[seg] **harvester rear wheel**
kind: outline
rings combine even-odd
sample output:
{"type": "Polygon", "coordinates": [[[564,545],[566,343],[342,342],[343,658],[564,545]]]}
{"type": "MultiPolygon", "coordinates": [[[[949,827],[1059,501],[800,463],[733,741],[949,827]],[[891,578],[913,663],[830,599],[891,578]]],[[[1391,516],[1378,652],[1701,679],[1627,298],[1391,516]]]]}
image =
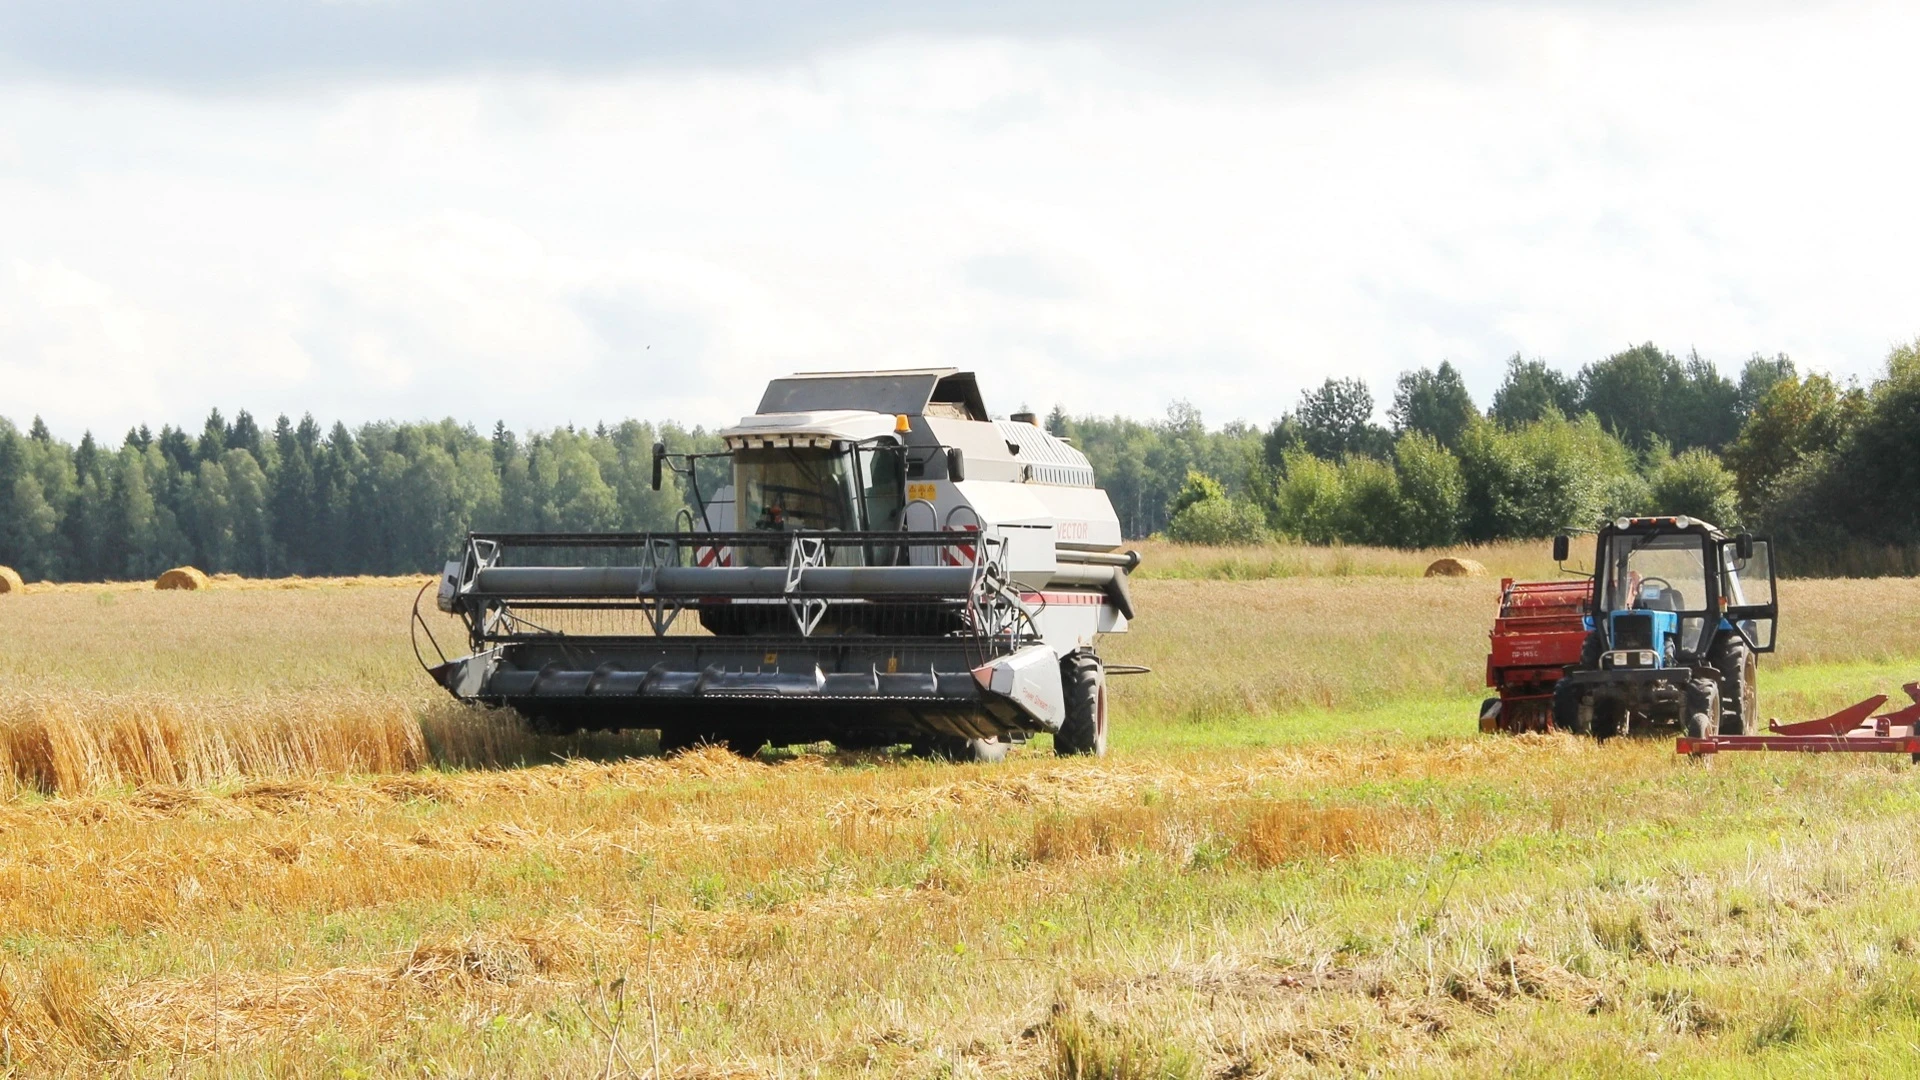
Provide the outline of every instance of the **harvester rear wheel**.
{"type": "Polygon", "coordinates": [[[1103,665],[1092,651],[1077,651],[1062,660],[1062,678],[1065,701],[1065,716],[1061,727],[1054,737],[1055,753],[1060,756],[1105,755],[1108,738],[1107,705],[1103,665]]]}
{"type": "Polygon", "coordinates": [[[1732,642],[1724,649],[1715,664],[1720,672],[1720,714],[1719,733],[1726,735],[1751,735],[1757,731],[1757,660],[1743,642],[1732,642]]]}

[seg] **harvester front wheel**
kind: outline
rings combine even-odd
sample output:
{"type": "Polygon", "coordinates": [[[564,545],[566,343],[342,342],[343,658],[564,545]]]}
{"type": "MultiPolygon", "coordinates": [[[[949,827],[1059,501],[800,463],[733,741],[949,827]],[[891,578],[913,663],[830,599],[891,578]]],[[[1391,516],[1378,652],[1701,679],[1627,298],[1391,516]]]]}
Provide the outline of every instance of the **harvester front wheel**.
{"type": "Polygon", "coordinates": [[[1103,666],[1095,654],[1084,651],[1071,654],[1062,660],[1062,679],[1065,698],[1065,716],[1061,727],[1054,737],[1055,753],[1060,756],[1105,755],[1108,739],[1107,704],[1103,666]]]}
{"type": "Polygon", "coordinates": [[[1751,735],[1757,731],[1757,661],[1752,652],[1742,642],[1734,642],[1726,647],[1715,664],[1721,675],[1720,698],[1721,705],[1719,731],[1723,735],[1751,735]]]}

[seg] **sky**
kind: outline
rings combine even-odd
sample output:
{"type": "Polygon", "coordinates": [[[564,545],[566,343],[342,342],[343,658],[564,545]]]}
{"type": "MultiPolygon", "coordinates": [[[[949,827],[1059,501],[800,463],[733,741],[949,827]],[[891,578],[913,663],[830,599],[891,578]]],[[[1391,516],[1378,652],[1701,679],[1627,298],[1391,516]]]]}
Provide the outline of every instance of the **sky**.
{"type": "Polygon", "coordinates": [[[1365,378],[1384,411],[1399,373],[1451,360],[1484,405],[1514,352],[1569,370],[1640,341],[1712,359],[1732,375],[1750,354],[1787,352],[1803,368],[1871,380],[1891,346],[1920,336],[1920,150],[1909,66],[1920,38],[1920,9],[1896,4],[1335,2],[1053,3],[843,0],[561,0],[536,6],[492,0],[10,0],[0,7],[0,414],[22,425],[38,414],[63,438],[171,422],[196,428],[210,407],[348,421],[443,418],[523,429],[638,418],[721,425],[754,408],[765,379],[792,371],[944,364],[980,371],[988,406],[1154,417],[1187,400],[1209,421],[1270,422],[1328,376],[1365,378]]]}

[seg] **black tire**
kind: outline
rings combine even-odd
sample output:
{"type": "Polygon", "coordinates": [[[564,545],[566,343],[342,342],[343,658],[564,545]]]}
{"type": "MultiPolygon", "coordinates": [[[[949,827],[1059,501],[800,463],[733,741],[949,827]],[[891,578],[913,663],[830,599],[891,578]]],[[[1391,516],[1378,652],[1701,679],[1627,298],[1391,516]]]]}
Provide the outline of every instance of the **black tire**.
{"type": "Polygon", "coordinates": [[[1090,651],[1080,651],[1071,654],[1062,660],[1062,679],[1065,702],[1065,716],[1061,727],[1054,737],[1055,752],[1060,756],[1103,756],[1107,750],[1108,736],[1107,703],[1103,668],[1097,656],[1090,651]]]}
{"type": "Polygon", "coordinates": [[[936,760],[960,763],[992,764],[1004,761],[1012,745],[1010,741],[1003,737],[984,739],[955,736],[931,736],[911,743],[911,752],[916,756],[936,760]]]}
{"type": "Polygon", "coordinates": [[[1719,682],[1709,679],[1695,679],[1689,683],[1686,694],[1686,714],[1682,724],[1691,737],[1698,737],[1721,732],[1724,722],[1722,714],[1722,701],[1719,682]],[[1702,720],[1700,733],[1696,735],[1693,730],[1695,718],[1702,720]]]}
{"type": "Polygon", "coordinates": [[[1719,732],[1725,735],[1749,735],[1757,733],[1757,659],[1744,642],[1734,639],[1723,648],[1714,664],[1720,673],[1720,715],[1719,732]]]}
{"type": "Polygon", "coordinates": [[[1577,686],[1564,680],[1556,685],[1553,697],[1552,711],[1554,727],[1559,730],[1581,735],[1592,734],[1581,722],[1579,714],[1580,708],[1580,694],[1577,686]]]}
{"type": "Polygon", "coordinates": [[[1629,725],[1629,714],[1623,702],[1601,698],[1594,701],[1590,734],[1596,739],[1604,741],[1627,733],[1629,725]]]}
{"type": "Polygon", "coordinates": [[[1582,645],[1580,669],[1590,671],[1599,669],[1601,655],[1604,651],[1604,641],[1600,630],[1595,630],[1587,635],[1582,645]]]}
{"type": "Polygon", "coordinates": [[[1685,732],[1687,737],[1695,739],[1705,738],[1712,728],[1707,712],[1694,712],[1689,715],[1685,723],[1685,732]]]}

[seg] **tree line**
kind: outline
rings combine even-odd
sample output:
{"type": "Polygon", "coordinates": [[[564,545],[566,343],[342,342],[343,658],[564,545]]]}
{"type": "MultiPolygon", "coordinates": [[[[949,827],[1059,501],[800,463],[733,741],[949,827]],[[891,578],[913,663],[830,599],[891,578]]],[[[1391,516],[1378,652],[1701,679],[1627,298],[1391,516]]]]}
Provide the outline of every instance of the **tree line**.
{"type": "MultiPolygon", "coordinates": [[[[1086,452],[1131,538],[1159,534],[1199,544],[1275,540],[1416,547],[1540,537],[1625,514],[1686,513],[1729,527],[1771,529],[1801,564],[1837,567],[1860,552],[1920,549],[1920,343],[1894,348],[1882,376],[1864,388],[1799,370],[1787,356],[1751,357],[1732,378],[1695,354],[1682,360],[1647,343],[1566,373],[1516,355],[1484,410],[1449,362],[1400,376],[1381,425],[1370,388],[1357,379],[1328,379],[1266,428],[1238,421],[1210,429],[1192,406],[1178,402],[1158,421],[1074,415],[1056,406],[1045,424],[1086,452]]],[[[268,430],[243,410],[229,421],[216,409],[199,430],[134,428],[112,447],[87,434],[75,446],[57,439],[37,417],[25,432],[0,418],[0,561],[32,580],[141,579],[181,563],[253,576],[421,572],[436,569],[468,530],[565,531],[672,529],[690,499],[674,475],[652,490],[652,444],[662,440],[675,452],[717,450],[718,438],[702,429],[638,422],[518,434],[497,423],[489,435],[454,421],[321,426],[311,417],[279,417],[268,430]]]]}
{"type": "Polygon", "coordinates": [[[1160,533],[1192,543],[1245,543],[1270,539],[1415,547],[1542,537],[1626,514],[1688,514],[1724,527],[1771,530],[1802,570],[1920,570],[1920,342],[1892,349],[1882,376],[1864,388],[1798,369],[1787,355],[1753,356],[1732,377],[1696,354],[1681,359],[1649,343],[1626,349],[1569,374],[1516,354],[1487,407],[1478,406],[1450,362],[1400,375],[1382,425],[1370,387],[1358,379],[1331,379],[1302,393],[1295,408],[1264,429],[1236,423],[1211,431],[1191,407],[1176,404],[1160,422],[1073,416],[1056,407],[1046,423],[1086,451],[1131,537],[1160,533]]]}
{"type": "Polygon", "coordinates": [[[182,564],[252,576],[380,574],[431,571],[456,552],[467,530],[562,531],[671,529],[686,499],[671,474],[658,492],[651,485],[652,446],[658,439],[678,453],[718,449],[718,439],[703,431],[632,421],[588,431],[565,428],[522,437],[498,424],[490,437],[455,422],[322,427],[309,415],[296,423],[283,415],[266,431],[244,410],[228,421],[215,409],[197,435],[169,426],[155,434],[145,427],[129,431],[116,449],[100,445],[89,431],[75,447],[55,439],[37,417],[26,433],[0,419],[0,560],[31,580],[141,579],[182,564]]]}

